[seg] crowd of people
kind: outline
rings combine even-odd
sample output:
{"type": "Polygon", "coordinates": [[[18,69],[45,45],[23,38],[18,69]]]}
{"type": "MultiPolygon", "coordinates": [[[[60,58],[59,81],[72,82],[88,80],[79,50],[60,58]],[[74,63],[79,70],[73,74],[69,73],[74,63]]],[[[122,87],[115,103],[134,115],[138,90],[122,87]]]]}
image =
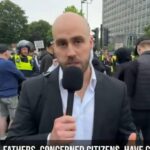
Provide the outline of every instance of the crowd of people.
{"type": "Polygon", "coordinates": [[[53,37],[54,41],[48,41],[47,50],[41,53],[38,57],[32,53],[32,43],[26,40],[19,41],[16,48],[17,52],[11,56],[6,44],[0,44],[0,139],[15,140],[40,140],[44,144],[64,142],[63,144],[68,144],[75,140],[90,140],[92,145],[96,140],[101,141],[121,142],[125,144],[129,141],[141,141],[146,145],[150,144],[150,57],[150,37],[146,36],[139,39],[136,45],[135,52],[139,55],[133,59],[131,52],[128,48],[118,48],[112,56],[105,48],[99,57],[92,51],[94,42],[90,33],[90,29],[86,20],[82,17],[73,13],[64,13],[57,18],[54,23],[52,29],[53,37]],[[63,70],[71,65],[81,69],[83,73],[83,85],[81,89],[75,92],[74,99],[73,112],[72,116],[65,115],[67,104],[67,99],[68,91],[62,86],[63,70]]]}

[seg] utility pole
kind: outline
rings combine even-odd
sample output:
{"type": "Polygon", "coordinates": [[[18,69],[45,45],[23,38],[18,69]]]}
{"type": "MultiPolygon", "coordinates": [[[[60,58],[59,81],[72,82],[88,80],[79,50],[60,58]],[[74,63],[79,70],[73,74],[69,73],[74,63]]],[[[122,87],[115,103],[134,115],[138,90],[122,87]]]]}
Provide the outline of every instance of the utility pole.
{"type": "Polygon", "coordinates": [[[83,13],[83,3],[87,2],[85,1],[87,0],[81,0],[81,13],[83,13]]]}
{"type": "Polygon", "coordinates": [[[83,10],[83,3],[86,3],[86,16],[88,22],[88,5],[92,3],[93,0],[89,0],[91,1],[89,3],[88,0],[81,0],[81,13],[83,10]]]}
{"type": "Polygon", "coordinates": [[[100,42],[100,46],[102,50],[103,46],[103,24],[101,24],[100,29],[100,35],[101,33],[100,42]]]}

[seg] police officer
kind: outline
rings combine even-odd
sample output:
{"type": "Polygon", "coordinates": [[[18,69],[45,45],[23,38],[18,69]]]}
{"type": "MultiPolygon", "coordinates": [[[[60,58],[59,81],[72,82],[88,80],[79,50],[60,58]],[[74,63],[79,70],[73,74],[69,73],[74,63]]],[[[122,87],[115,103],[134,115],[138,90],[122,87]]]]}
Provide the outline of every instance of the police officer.
{"type": "Polygon", "coordinates": [[[32,47],[31,43],[32,45],[32,43],[26,40],[22,40],[18,42],[17,47],[17,54],[14,55],[12,59],[16,66],[18,70],[22,71],[25,76],[27,77],[31,77],[39,74],[39,70],[33,57],[31,56],[29,56],[29,51],[30,51],[32,47]]]}

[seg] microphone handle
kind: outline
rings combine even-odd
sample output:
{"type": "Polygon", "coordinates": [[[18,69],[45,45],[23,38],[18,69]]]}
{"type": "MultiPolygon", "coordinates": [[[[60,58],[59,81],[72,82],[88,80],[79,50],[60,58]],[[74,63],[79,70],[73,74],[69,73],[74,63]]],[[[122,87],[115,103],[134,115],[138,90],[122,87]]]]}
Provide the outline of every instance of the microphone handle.
{"type": "Polygon", "coordinates": [[[70,91],[68,91],[68,95],[67,106],[66,115],[68,115],[72,116],[73,107],[74,97],[74,92],[70,91]]]}

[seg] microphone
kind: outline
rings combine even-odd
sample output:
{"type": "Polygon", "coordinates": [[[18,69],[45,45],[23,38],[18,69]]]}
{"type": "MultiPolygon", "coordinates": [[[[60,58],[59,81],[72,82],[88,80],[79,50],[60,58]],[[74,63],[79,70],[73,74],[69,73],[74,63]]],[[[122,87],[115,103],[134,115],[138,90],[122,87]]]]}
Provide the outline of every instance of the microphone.
{"type": "Polygon", "coordinates": [[[83,80],[83,73],[81,69],[77,67],[71,66],[72,67],[68,67],[63,70],[63,75],[62,84],[65,90],[66,88],[68,91],[68,97],[67,104],[66,115],[72,115],[73,106],[74,96],[74,92],[81,89],[82,88],[83,80]]]}

